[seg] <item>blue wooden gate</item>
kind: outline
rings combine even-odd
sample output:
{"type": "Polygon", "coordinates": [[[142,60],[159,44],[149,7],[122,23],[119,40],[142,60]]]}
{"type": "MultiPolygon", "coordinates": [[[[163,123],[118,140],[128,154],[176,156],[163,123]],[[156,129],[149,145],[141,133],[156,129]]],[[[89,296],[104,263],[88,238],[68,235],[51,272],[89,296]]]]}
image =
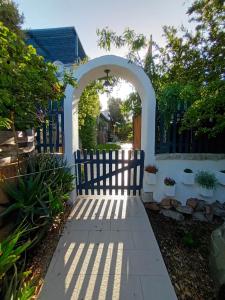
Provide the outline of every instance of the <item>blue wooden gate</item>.
{"type": "Polygon", "coordinates": [[[97,193],[97,195],[103,194],[104,195],[109,194],[111,196],[114,190],[115,195],[127,193],[128,195],[133,194],[133,195],[140,194],[143,184],[144,162],[144,151],[142,150],[127,151],[121,150],[115,150],[107,152],[103,150],[102,152],[96,151],[82,151],[78,150],[75,154],[75,169],[77,193],[79,195],[93,195],[97,193]]]}

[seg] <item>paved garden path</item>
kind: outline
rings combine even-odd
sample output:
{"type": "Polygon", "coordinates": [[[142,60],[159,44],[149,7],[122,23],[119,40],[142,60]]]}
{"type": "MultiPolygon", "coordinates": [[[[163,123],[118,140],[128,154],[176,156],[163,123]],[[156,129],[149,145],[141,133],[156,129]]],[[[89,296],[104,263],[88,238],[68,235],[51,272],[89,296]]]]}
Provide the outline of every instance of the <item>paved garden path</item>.
{"type": "Polygon", "coordinates": [[[78,199],[69,218],[52,260],[46,276],[44,285],[39,299],[44,300],[65,300],[69,299],[80,300],[101,300],[105,299],[110,300],[177,300],[176,296],[159,249],[146,213],[142,203],[139,197],[116,196],[85,196],[78,199]]]}

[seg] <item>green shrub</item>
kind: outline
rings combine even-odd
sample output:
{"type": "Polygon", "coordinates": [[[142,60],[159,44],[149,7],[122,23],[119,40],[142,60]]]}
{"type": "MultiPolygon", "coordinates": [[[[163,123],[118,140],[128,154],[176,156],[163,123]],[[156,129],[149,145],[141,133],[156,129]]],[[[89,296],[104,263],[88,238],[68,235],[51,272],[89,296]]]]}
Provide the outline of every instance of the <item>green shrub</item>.
{"type": "Polygon", "coordinates": [[[215,189],[217,184],[217,180],[214,174],[206,171],[200,171],[196,174],[195,179],[195,181],[201,186],[204,188],[209,189],[215,189]]]}
{"type": "Polygon", "coordinates": [[[93,149],[96,147],[97,137],[97,123],[96,118],[91,116],[87,116],[84,120],[84,124],[80,127],[79,133],[82,145],[82,149],[93,149]]]}

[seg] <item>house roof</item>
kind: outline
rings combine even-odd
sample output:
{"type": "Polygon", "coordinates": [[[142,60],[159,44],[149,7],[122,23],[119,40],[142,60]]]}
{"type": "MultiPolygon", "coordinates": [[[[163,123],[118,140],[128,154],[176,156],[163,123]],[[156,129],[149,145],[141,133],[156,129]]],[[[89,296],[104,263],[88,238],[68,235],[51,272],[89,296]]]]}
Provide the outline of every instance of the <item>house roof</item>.
{"type": "Polygon", "coordinates": [[[62,27],[60,28],[33,29],[25,31],[26,37],[26,43],[33,45],[36,49],[38,54],[41,55],[48,61],[54,62],[54,61],[58,60],[66,64],[71,64],[75,62],[78,58],[83,59],[87,56],[84,50],[78,35],[74,27],[62,27]]]}

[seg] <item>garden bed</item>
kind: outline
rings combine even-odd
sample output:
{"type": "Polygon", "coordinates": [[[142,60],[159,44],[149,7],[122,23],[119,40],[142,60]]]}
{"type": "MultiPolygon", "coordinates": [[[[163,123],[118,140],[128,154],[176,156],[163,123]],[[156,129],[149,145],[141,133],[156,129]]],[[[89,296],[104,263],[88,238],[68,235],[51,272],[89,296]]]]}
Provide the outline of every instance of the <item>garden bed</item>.
{"type": "Polygon", "coordinates": [[[222,222],[218,220],[213,223],[208,223],[190,220],[183,222],[178,222],[168,218],[159,213],[153,212],[147,209],[148,216],[157,240],[164,260],[177,295],[178,299],[187,300],[211,300],[216,299],[216,293],[214,285],[210,275],[208,264],[210,236],[213,230],[217,228],[222,222]]]}
{"type": "Polygon", "coordinates": [[[53,224],[47,233],[45,237],[37,247],[29,254],[28,261],[27,266],[28,264],[27,270],[30,270],[35,281],[36,285],[36,289],[34,297],[31,299],[37,299],[38,296],[44,281],[44,278],[46,274],[51,261],[53,255],[56,249],[58,242],[60,238],[65,224],[67,220],[71,210],[71,206],[67,205],[65,208],[65,211],[57,216],[53,224]]]}

